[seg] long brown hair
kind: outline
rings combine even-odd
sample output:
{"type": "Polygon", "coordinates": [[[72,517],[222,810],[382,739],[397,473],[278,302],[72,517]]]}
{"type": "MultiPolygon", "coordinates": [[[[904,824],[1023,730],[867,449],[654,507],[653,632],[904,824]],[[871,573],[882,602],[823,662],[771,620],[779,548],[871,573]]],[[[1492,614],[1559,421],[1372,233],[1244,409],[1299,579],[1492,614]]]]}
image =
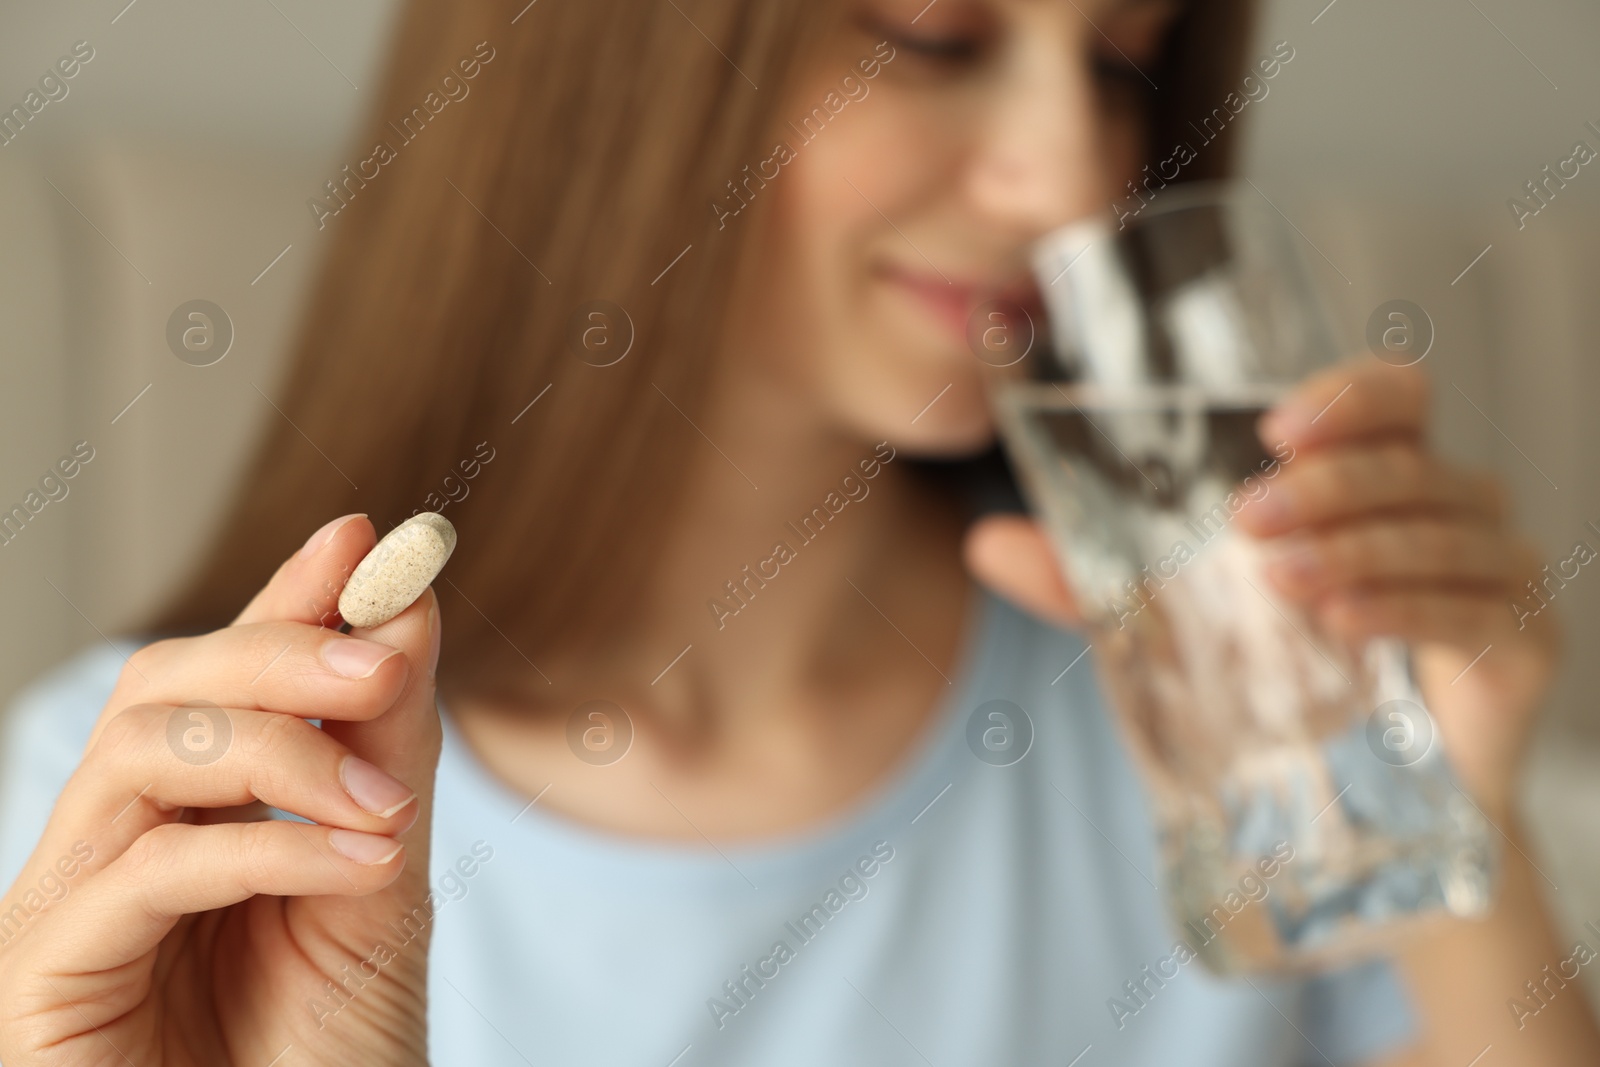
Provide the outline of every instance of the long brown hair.
{"type": "MultiPolygon", "coordinates": [[[[758,225],[719,226],[711,204],[748,162],[767,157],[787,85],[838,14],[815,0],[587,0],[524,5],[524,0],[413,0],[403,14],[379,104],[355,153],[411,135],[369,182],[341,181],[343,208],[322,220],[330,245],[272,418],[208,556],[147,629],[160,634],[222,627],[319,521],[364,510],[380,531],[467,489],[444,513],[460,528],[463,546],[438,589],[451,633],[440,684],[512,677],[549,650],[593,639],[648,576],[653,531],[670,524],[720,333],[730,288],[758,225]],[[628,322],[583,317],[594,300],[624,308],[635,338],[626,357],[607,367],[575,354],[574,336],[593,320],[624,344],[628,322]],[[448,73],[461,83],[472,57],[480,60],[467,97],[404,125],[448,73]]],[[[1219,104],[1240,74],[1250,0],[1198,0],[1176,23],[1152,92],[1151,161],[1167,157],[1184,124],[1219,104]]],[[[1215,177],[1228,167],[1228,144],[1209,144],[1181,178],[1215,177]]]]}

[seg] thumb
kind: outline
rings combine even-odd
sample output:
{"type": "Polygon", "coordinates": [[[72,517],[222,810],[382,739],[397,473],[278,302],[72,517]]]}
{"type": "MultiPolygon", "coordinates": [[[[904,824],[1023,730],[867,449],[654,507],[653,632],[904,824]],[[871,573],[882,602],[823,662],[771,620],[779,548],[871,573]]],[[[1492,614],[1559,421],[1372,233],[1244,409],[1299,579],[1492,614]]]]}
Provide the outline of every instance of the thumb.
{"type": "Polygon", "coordinates": [[[428,888],[434,781],[441,748],[442,731],[435,698],[435,675],[443,628],[436,595],[430,585],[416,601],[394,618],[375,627],[352,629],[351,635],[400,649],[410,670],[404,687],[386,713],[366,721],[325,720],[322,728],[356,755],[408,785],[418,798],[417,820],[396,838],[405,848],[405,868],[387,887],[364,897],[335,896],[316,898],[315,907],[328,919],[330,928],[343,930],[355,943],[399,914],[432,914],[428,888]]]}
{"type": "Polygon", "coordinates": [[[431,792],[433,775],[437,762],[441,734],[435,698],[435,673],[443,634],[437,597],[430,585],[416,601],[394,618],[375,627],[353,629],[350,635],[400,649],[410,667],[406,684],[388,711],[370,721],[325,721],[323,729],[364,759],[375,764],[407,783],[421,796],[431,792]]]}
{"type": "Polygon", "coordinates": [[[1037,521],[1015,513],[981,517],[969,530],[964,541],[964,558],[969,569],[978,580],[1029,614],[1054,625],[1071,628],[1082,625],[1085,619],[1063,576],[1048,538],[1037,521]]]}

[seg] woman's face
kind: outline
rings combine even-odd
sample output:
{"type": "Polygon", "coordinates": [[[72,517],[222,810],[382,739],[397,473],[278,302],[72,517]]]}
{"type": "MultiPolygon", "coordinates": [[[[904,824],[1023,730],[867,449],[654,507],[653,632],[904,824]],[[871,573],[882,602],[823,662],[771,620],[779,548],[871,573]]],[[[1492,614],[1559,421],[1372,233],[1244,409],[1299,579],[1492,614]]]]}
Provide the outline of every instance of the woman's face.
{"type": "Polygon", "coordinates": [[[1107,209],[1142,163],[1142,113],[1151,88],[1140,71],[1150,72],[1177,5],[1163,0],[848,0],[848,19],[780,112],[779,148],[739,176],[739,199],[728,193],[723,226],[739,226],[741,201],[769,197],[770,227],[758,247],[738,347],[764,356],[757,363],[841,430],[929,455],[966,453],[984,446],[993,436],[977,361],[966,341],[968,320],[980,305],[999,298],[1027,304],[1036,296],[1027,269],[1027,247],[1037,236],[1075,219],[1107,209]]]}

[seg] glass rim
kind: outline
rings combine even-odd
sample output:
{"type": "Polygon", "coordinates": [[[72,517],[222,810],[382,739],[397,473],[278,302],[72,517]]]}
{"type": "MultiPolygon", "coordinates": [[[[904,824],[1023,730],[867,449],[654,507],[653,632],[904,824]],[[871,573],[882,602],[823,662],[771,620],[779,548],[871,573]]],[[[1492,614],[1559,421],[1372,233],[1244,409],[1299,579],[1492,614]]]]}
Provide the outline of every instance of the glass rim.
{"type": "Polygon", "coordinates": [[[1266,380],[1219,386],[1178,382],[1153,382],[1127,386],[1110,386],[1092,383],[1019,380],[994,382],[991,391],[998,403],[1059,398],[1075,408],[1081,407],[1102,411],[1110,407],[1133,411],[1164,408],[1272,407],[1296,387],[1297,380],[1266,380]]]}
{"type": "MultiPolygon", "coordinates": [[[[1251,199],[1245,195],[1247,191],[1256,193],[1264,207],[1271,208],[1270,201],[1242,177],[1231,177],[1170,182],[1157,191],[1122,229],[1131,229],[1150,219],[1190,209],[1198,205],[1235,203],[1251,199]]],[[[1115,222],[1115,204],[1109,210],[1109,217],[1115,222]]]]}

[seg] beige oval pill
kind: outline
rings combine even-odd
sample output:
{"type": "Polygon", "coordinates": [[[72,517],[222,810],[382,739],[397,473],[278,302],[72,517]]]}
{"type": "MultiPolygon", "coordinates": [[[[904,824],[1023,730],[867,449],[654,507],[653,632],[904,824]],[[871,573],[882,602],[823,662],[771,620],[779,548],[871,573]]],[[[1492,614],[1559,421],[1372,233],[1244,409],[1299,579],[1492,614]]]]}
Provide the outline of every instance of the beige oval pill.
{"type": "Polygon", "coordinates": [[[453,551],[457,538],[453,525],[438,513],[421,513],[403,522],[382,539],[358,564],[340,595],[338,607],[340,614],[353,628],[375,627],[397,616],[413,603],[436,577],[453,551]]]}

